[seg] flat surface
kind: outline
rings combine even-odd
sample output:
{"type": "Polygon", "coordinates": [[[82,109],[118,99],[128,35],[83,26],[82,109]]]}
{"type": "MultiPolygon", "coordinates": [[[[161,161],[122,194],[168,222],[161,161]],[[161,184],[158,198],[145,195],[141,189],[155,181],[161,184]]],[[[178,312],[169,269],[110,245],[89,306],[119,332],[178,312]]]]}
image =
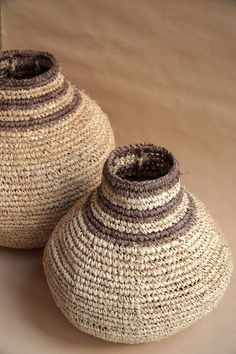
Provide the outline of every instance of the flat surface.
{"type": "MultiPolygon", "coordinates": [[[[2,9],[3,23],[3,48],[39,48],[53,52],[61,62],[64,72],[77,86],[90,94],[108,114],[112,123],[118,145],[146,140],[165,146],[173,152],[181,163],[183,183],[205,203],[225,233],[232,251],[236,255],[235,220],[236,196],[236,92],[236,2],[232,0],[197,1],[125,0],[116,1],[104,0],[65,0],[61,1],[43,0],[36,2],[24,0],[4,0],[2,9]]],[[[0,354],[52,354],[121,353],[204,354],[236,354],[236,286],[235,271],[230,285],[218,308],[208,316],[183,332],[157,343],[130,346],[108,343],[82,333],[69,324],[54,304],[47,287],[42,268],[42,251],[17,251],[1,248],[0,253],[0,354]]]]}

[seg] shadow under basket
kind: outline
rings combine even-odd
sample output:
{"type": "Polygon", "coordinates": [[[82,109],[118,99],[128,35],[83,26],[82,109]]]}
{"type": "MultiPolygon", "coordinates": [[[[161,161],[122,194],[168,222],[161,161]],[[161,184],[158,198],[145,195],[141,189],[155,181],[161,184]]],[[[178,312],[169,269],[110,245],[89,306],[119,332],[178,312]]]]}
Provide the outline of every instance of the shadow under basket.
{"type": "Polygon", "coordinates": [[[182,330],[208,313],[218,304],[229,282],[232,269],[232,258],[224,237],[212,218],[201,202],[181,185],[179,165],[173,155],[165,149],[148,143],[123,146],[113,151],[104,164],[102,181],[96,190],[80,200],[57,225],[45,249],[44,256],[44,267],[49,287],[57,305],[72,324],[81,330],[105,340],[124,343],[139,343],[159,340],[182,330]]]}
{"type": "Polygon", "coordinates": [[[51,54],[46,52],[18,50],[0,52],[0,152],[1,176],[0,201],[1,205],[0,222],[0,246],[23,248],[41,247],[45,245],[55,225],[77,199],[96,187],[100,183],[103,163],[114,146],[114,139],[111,127],[107,117],[98,106],[84,93],[78,90],[64,77],[56,60],[51,54]]]}

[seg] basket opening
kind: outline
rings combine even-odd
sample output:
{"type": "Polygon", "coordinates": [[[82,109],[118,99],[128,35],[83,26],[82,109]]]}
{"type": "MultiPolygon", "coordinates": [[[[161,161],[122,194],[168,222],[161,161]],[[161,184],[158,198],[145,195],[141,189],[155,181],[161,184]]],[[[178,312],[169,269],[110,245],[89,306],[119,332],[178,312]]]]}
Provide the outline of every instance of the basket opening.
{"type": "Polygon", "coordinates": [[[49,56],[42,54],[38,54],[26,55],[23,53],[17,56],[13,56],[6,58],[2,58],[0,62],[0,79],[7,79],[11,80],[14,79],[18,80],[29,79],[36,77],[45,73],[52,68],[54,64],[53,60],[49,56]]]}
{"type": "Polygon", "coordinates": [[[165,175],[170,171],[174,164],[173,158],[168,152],[158,151],[154,153],[148,152],[144,152],[140,151],[139,154],[135,155],[127,156],[126,158],[122,158],[122,162],[125,164],[122,167],[118,161],[116,172],[117,176],[125,180],[132,181],[142,181],[155,180],[165,175]]]}

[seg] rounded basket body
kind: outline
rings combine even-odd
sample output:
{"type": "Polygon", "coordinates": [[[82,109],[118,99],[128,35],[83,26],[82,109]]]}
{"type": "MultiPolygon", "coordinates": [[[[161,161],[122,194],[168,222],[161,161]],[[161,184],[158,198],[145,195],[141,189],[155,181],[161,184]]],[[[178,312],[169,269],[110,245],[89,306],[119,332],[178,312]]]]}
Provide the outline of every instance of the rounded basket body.
{"type": "Polygon", "coordinates": [[[86,332],[109,341],[128,343],[155,341],[175,333],[188,326],[212,310],[217,304],[227,287],[232,269],[232,258],[224,237],[203,205],[180,184],[178,163],[168,151],[150,144],[137,144],[120,148],[112,152],[104,165],[102,182],[96,190],[80,200],[57,225],[45,249],[44,258],[44,269],[51,292],[58,306],[73,325],[86,332]]]}
{"type": "Polygon", "coordinates": [[[26,51],[5,51],[0,54],[0,177],[0,246],[23,248],[31,248],[44,246],[55,225],[66,211],[72,206],[77,199],[96,187],[100,181],[103,163],[114,145],[113,134],[107,117],[96,104],[84,93],[77,90],[70,83],[61,73],[60,68],[52,55],[46,52],[26,51]]]}

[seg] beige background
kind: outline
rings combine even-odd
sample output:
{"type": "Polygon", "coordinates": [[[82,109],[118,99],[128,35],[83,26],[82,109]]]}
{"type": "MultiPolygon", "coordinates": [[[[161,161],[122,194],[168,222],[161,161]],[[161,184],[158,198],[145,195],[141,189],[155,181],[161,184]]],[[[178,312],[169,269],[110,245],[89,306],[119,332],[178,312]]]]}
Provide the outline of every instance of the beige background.
{"type": "MultiPolygon", "coordinates": [[[[219,1],[187,0],[174,1],[148,0],[77,0],[46,1],[6,0],[2,2],[3,38],[3,49],[14,48],[39,48],[53,52],[61,62],[64,72],[77,86],[90,94],[109,115],[115,133],[117,144],[121,144],[146,140],[165,146],[175,153],[181,164],[184,184],[207,205],[225,233],[235,256],[236,252],[235,228],[236,188],[236,90],[236,1],[230,0],[219,1]]],[[[236,354],[236,281],[234,272],[231,284],[218,308],[207,317],[185,331],[161,342],[135,346],[111,344],[79,332],[66,321],[54,304],[49,293],[42,270],[42,251],[17,251],[1,248],[0,256],[0,354],[52,354],[121,353],[204,354],[236,354]]]]}

